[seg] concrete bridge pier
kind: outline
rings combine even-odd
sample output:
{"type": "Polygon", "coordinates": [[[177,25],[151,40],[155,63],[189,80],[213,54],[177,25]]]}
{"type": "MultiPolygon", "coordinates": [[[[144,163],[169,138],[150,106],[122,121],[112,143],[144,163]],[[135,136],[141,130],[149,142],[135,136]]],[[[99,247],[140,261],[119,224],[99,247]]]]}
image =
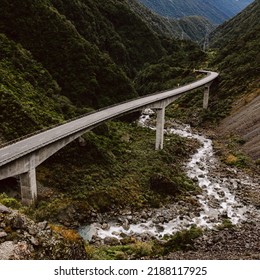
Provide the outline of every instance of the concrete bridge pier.
{"type": "Polygon", "coordinates": [[[155,148],[156,150],[163,149],[164,137],[164,133],[165,115],[165,107],[161,107],[163,108],[156,108],[155,110],[157,114],[156,129],[156,141],[155,148]]]}
{"type": "Polygon", "coordinates": [[[209,95],[211,83],[206,85],[205,84],[204,91],[203,105],[203,109],[207,109],[208,107],[209,99],[209,95]]]}
{"type": "Polygon", "coordinates": [[[37,192],[36,173],[36,169],[34,168],[32,169],[31,169],[27,172],[19,175],[21,192],[21,200],[23,204],[27,205],[31,205],[35,203],[37,198],[37,192]]]}

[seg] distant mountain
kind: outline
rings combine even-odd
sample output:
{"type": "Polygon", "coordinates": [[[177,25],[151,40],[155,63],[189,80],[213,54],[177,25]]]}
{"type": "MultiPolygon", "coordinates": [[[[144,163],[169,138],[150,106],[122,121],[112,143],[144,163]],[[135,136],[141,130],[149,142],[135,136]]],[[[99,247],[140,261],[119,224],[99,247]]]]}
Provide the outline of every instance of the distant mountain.
{"type": "Polygon", "coordinates": [[[202,0],[138,0],[147,7],[159,14],[163,16],[167,16],[173,18],[181,18],[187,16],[192,16],[197,15],[202,16],[206,18],[215,24],[220,24],[237,14],[254,0],[206,0],[208,1],[202,0]]]}
{"type": "Polygon", "coordinates": [[[215,28],[215,26],[207,19],[203,17],[199,16],[187,16],[178,20],[179,24],[181,27],[184,33],[187,34],[190,40],[195,41],[201,44],[204,42],[205,36],[209,35],[215,28]]]}
{"type": "Polygon", "coordinates": [[[199,16],[189,16],[178,19],[160,16],[160,15],[153,12],[148,8],[139,3],[138,0],[126,0],[130,8],[155,32],[161,35],[172,37],[180,39],[187,39],[198,42],[202,42],[205,37],[205,35],[214,30],[215,26],[210,21],[203,17],[199,16]]]}
{"type": "MultiPolygon", "coordinates": [[[[248,41],[255,41],[259,43],[259,28],[260,24],[258,18],[259,20],[260,7],[259,0],[257,0],[250,5],[242,12],[238,15],[216,28],[212,33],[210,37],[211,46],[216,47],[222,48],[226,47],[227,49],[230,45],[231,47],[230,51],[234,46],[235,42],[241,41],[245,36],[252,35],[248,39],[248,41]]],[[[223,49],[220,51],[223,52],[223,49]]]]}

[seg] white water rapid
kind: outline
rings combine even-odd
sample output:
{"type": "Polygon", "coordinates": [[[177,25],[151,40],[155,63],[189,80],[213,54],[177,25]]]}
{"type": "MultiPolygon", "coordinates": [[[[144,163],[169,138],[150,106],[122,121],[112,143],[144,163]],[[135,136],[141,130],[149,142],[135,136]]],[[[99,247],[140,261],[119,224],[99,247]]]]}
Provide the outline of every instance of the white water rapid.
{"type": "MultiPolygon", "coordinates": [[[[171,207],[177,207],[171,204],[167,207],[153,210],[152,215],[145,221],[135,223],[131,223],[131,219],[121,223],[109,222],[105,227],[97,223],[83,227],[79,231],[83,238],[87,240],[91,240],[92,236],[97,236],[102,239],[109,237],[121,238],[122,234],[130,236],[144,234],[158,238],[162,238],[166,235],[171,235],[178,231],[190,228],[192,224],[204,228],[212,228],[222,223],[224,218],[229,219],[232,224],[237,224],[247,219],[247,215],[251,209],[240,202],[235,197],[234,192],[237,188],[239,184],[252,184],[247,177],[242,181],[239,179],[221,176],[217,170],[218,162],[214,155],[212,141],[200,134],[192,132],[190,125],[173,125],[178,127],[166,129],[164,134],[173,133],[180,136],[195,139],[202,145],[188,162],[185,167],[187,174],[191,179],[196,180],[202,191],[196,198],[201,206],[198,214],[192,216],[190,213],[178,214],[178,211],[171,211],[171,207]],[[165,215],[169,218],[164,219],[165,215]]],[[[155,128],[150,124],[150,116],[153,112],[150,110],[146,110],[139,120],[140,125],[154,130],[155,128]]],[[[235,177],[235,170],[230,170],[232,171],[235,177]]]]}

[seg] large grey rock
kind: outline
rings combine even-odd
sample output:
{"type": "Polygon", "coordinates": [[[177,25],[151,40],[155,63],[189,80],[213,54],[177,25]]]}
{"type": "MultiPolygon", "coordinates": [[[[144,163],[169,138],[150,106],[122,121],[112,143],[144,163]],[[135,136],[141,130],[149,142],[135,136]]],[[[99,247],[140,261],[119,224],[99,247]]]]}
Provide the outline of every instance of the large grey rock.
{"type": "Polygon", "coordinates": [[[14,253],[16,245],[14,242],[10,241],[6,241],[6,242],[0,244],[0,259],[3,260],[9,260],[14,253]]]}
{"type": "Polygon", "coordinates": [[[7,235],[8,234],[4,231],[0,231],[0,238],[6,237],[7,235]]]}
{"type": "Polygon", "coordinates": [[[114,237],[105,237],[104,242],[104,244],[112,246],[119,245],[120,245],[120,240],[114,237]]]}
{"type": "Polygon", "coordinates": [[[0,213],[11,213],[11,210],[7,207],[1,204],[0,205],[0,213]]]}

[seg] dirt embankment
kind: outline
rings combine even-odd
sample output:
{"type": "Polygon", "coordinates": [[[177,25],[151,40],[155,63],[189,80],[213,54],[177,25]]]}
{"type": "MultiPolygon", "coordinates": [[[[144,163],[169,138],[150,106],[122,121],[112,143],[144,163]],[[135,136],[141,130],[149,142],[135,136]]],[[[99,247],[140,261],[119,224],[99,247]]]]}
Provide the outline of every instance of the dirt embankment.
{"type": "Polygon", "coordinates": [[[218,130],[219,133],[224,136],[238,134],[245,142],[243,146],[244,151],[255,160],[260,159],[260,89],[258,89],[245,97],[241,98],[235,105],[231,113],[231,115],[222,121],[218,130]]]}

